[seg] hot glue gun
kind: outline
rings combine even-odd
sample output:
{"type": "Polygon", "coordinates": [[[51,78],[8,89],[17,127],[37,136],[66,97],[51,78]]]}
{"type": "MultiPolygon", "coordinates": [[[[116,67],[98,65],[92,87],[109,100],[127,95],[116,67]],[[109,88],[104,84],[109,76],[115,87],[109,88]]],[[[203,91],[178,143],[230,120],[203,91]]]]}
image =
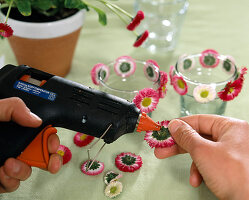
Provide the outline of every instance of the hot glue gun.
{"type": "Polygon", "coordinates": [[[23,127],[14,122],[0,122],[0,166],[2,166],[7,159],[11,157],[17,158],[25,162],[31,166],[47,169],[49,158],[47,143],[48,136],[58,131],[53,127],[60,127],[79,132],[96,137],[100,138],[105,130],[110,127],[102,139],[107,143],[111,143],[126,133],[139,132],[149,130],[160,130],[161,127],[144,113],[141,113],[135,104],[123,99],[91,88],[39,70],[23,65],[17,67],[12,65],[7,65],[0,70],[0,99],[12,97],[18,97],[22,99],[30,110],[42,119],[42,126],[35,128],[23,127]]]}

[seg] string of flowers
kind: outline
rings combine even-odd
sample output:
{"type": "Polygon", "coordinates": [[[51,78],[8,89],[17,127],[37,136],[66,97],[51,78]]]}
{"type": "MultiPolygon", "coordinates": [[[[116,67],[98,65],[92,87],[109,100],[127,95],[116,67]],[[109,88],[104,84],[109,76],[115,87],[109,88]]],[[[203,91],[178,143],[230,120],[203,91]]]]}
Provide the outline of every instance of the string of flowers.
{"type": "MultiPolygon", "coordinates": [[[[107,17],[105,12],[99,8],[84,0],[70,1],[65,0],[57,3],[47,0],[42,4],[38,2],[30,0],[23,1],[13,0],[0,0],[0,9],[8,7],[8,10],[6,15],[5,22],[0,23],[0,35],[2,38],[11,37],[13,34],[13,29],[7,24],[10,13],[12,7],[16,7],[20,13],[24,16],[31,16],[31,10],[34,9],[38,10],[42,14],[46,16],[50,16],[55,15],[58,11],[59,7],[71,9],[79,9],[77,10],[85,9],[89,12],[90,8],[96,11],[98,15],[100,24],[105,25],[107,24],[107,17]]],[[[135,18],[129,13],[120,7],[113,3],[107,0],[94,0],[102,4],[121,19],[122,22],[126,25],[126,29],[134,33],[137,38],[136,39],[133,45],[134,47],[138,47],[142,45],[144,41],[148,38],[149,33],[147,29],[143,33],[139,34],[135,31],[136,28],[141,22],[144,18],[144,14],[141,10],[137,12],[135,18]]]]}

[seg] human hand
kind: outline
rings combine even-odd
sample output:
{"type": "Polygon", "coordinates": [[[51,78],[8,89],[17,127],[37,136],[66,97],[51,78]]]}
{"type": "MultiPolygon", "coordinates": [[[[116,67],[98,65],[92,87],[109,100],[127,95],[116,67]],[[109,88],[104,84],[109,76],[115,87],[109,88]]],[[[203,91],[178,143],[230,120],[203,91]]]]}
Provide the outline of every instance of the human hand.
{"type": "Polygon", "coordinates": [[[179,154],[188,152],[193,160],[193,161],[190,171],[190,184],[194,187],[198,187],[201,183],[203,178],[207,186],[219,199],[248,199],[249,195],[248,185],[249,181],[249,125],[246,121],[214,115],[193,115],[174,120],[170,122],[168,127],[172,136],[177,144],[170,148],[156,148],[154,152],[157,158],[165,158],[179,154]]]}
{"type": "MultiPolygon", "coordinates": [[[[39,127],[43,121],[39,117],[32,113],[29,110],[21,99],[14,97],[12,98],[4,99],[0,100],[0,121],[14,121],[19,124],[23,126],[30,127],[39,127]]],[[[20,181],[24,181],[30,176],[32,171],[30,166],[18,160],[13,158],[9,158],[4,165],[0,167],[0,193],[11,192],[16,190],[20,186],[20,181]]],[[[48,150],[51,155],[49,160],[48,169],[51,173],[55,173],[59,171],[62,162],[60,156],[56,152],[59,146],[59,139],[57,135],[53,133],[48,139],[48,150]]]]}

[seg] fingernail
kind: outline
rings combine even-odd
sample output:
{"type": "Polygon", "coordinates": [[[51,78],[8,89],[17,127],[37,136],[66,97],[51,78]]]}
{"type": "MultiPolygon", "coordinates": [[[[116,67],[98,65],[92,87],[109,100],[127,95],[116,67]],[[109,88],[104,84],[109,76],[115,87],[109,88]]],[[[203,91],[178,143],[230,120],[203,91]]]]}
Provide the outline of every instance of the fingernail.
{"type": "Polygon", "coordinates": [[[30,114],[33,119],[37,121],[37,120],[40,121],[41,121],[41,118],[40,118],[35,114],[31,112],[30,113],[30,114]]]}
{"type": "Polygon", "coordinates": [[[170,122],[168,126],[170,133],[175,133],[181,124],[182,123],[178,120],[177,119],[170,121],[170,122]]]}
{"type": "Polygon", "coordinates": [[[13,172],[16,174],[18,174],[20,170],[21,167],[19,163],[15,162],[14,161],[13,168],[13,172]]]}

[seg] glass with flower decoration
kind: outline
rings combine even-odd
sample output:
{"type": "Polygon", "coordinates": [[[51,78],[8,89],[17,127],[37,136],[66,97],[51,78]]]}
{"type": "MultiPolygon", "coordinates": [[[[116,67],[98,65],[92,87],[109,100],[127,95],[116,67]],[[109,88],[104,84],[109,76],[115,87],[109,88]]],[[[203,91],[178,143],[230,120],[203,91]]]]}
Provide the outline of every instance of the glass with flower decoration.
{"type": "Polygon", "coordinates": [[[163,98],[166,94],[166,85],[168,80],[166,72],[160,71],[159,66],[155,60],[140,61],[136,60],[129,56],[120,56],[114,61],[107,65],[105,64],[99,63],[94,66],[91,72],[91,75],[93,83],[99,86],[100,90],[105,92],[134,102],[141,111],[146,113],[150,113],[156,108],[160,98],[163,98]]]}
{"type": "Polygon", "coordinates": [[[208,49],[199,54],[191,55],[184,55],[179,58],[175,66],[171,66],[170,75],[171,84],[175,90],[180,95],[181,111],[181,116],[196,114],[214,114],[223,115],[225,111],[227,102],[238,96],[242,88],[244,80],[244,75],[247,70],[245,67],[239,70],[236,65],[233,56],[221,55],[216,51],[211,49],[208,49]]]}

